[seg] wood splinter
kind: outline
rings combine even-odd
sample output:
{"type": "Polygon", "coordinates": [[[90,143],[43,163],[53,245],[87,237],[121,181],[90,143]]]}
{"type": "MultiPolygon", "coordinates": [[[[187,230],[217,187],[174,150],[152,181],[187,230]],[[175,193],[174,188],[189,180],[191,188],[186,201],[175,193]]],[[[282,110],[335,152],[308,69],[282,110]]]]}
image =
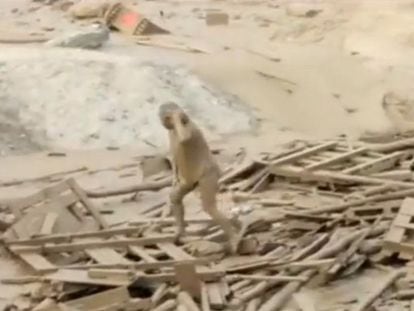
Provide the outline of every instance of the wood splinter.
{"type": "Polygon", "coordinates": [[[386,290],[400,278],[405,276],[407,272],[398,270],[393,272],[385,278],[381,284],[372,292],[367,296],[360,301],[352,310],[353,311],[363,311],[368,310],[368,306],[369,307],[374,303],[376,299],[380,297],[385,290],[386,290]]]}

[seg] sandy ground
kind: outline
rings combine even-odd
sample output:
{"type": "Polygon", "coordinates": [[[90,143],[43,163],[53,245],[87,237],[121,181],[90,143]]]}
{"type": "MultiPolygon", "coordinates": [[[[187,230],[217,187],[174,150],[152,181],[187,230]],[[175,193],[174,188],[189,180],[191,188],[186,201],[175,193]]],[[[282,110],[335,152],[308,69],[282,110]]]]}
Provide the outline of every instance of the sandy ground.
{"type": "MultiPolygon", "coordinates": [[[[105,60],[113,64],[120,58],[193,71],[187,75],[192,79],[181,81],[182,89],[197,91],[191,96],[177,95],[176,100],[186,98],[189,110],[202,102],[204,111],[193,114],[206,129],[209,139],[220,142],[226,146],[241,145],[252,152],[275,148],[279,144],[298,138],[315,139],[346,135],[354,139],[366,134],[383,134],[395,131],[395,127],[384,112],[381,103],[384,93],[390,90],[406,93],[411,91],[414,74],[414,2],[406,0],[392,1],[383,0],[279,1],[272,0],[218,1],[209,0],[179,1],[136,1],[137,8],[150,19],[171,31],[173,36],[153,40],[173,42],[185,42],[188,46],[206,50],[204,55],[154,47],[139,46],[118,34],[112,34],[109,43],[95,52],[69,51],[53,52],[37,44],[22,45],[2,44],[0,51],[0,154],[5,156],[26,154],[46,149],[84,149],[108,147],[121,131],[118,127],[99,125],[102,136],[109,139],[96,144],[84,140],[94,125],[86,114],[97,107],[85,105],[88,95],[95,104],[97,99],[93,83],[61,89],[67,81],[74,82],[77,74],[73,69],[62,70],[62,80],[48,80],[50,64],[65,69],[64,59],[69,62],[76,58],[74,54],[105,60]],[[222,10],[230,15],[230,25],[209,27],[205,25],[204,16],[210,10],[222,10]],[[322,10],[315,17],[301,17],[286,13],[293,4],[322,10]],[[241,131],[246,131],[246,121],[256,118],[261,126],[253,132],[229,135],[228,126],[241,131]],[[74,104],[59,115],[52,107],[50,102],[59,101],[59,95],[64,106],[74,104]],[[215,92],[198,97],[206,85],[215,92]],[[43,109],[35,109],[30,100],[43,103],[43,109]],[[216,100],[221,104],[213,110],[207,103],[216,100]],[[72,127],[79,130],[72,138],[67,135],[72,127]],[[230,101],[234,106],[224,99],[230,96],[238,99],[230,101]],[[199,81],[196,87],[185,81],[199,81]],[[47,118],[48,113],[50,122],[38,121],[47,118]],[[163,18],[159,15],[160,9],[165,13],[163,18]],[[191,98],[198,103],[190,103],[191,98]]],[[[128,147],[128,151],[75,151],[63,161],[47,159],[44,153],[22,157],[5,157],[0,162],[1,181],[36,177],[86,166],[106,166],[129,162],[136,155],[157,149],[139,144],[142,136],[128,136],[120,145],[128,147]]],[[[0,5],[0,39],[21,37],[29,34],[44,35],[52,38],[62,33],[88,26],[89,21],[74,22],[61,8],[63,0],[47,6],[43,1],[17,0],[1,0],[0,5]]],[[[115,90],[110,83],[104,92],[107,102],[126,98],[116,93],[123,90],[118,79],[115,90]]],[[[149,140],[156,140],[156,146],[164,150],[165,133],[150,133],[149,140]]],[[[9,288],[0,297],[0,301],[8,299],[23,289],[9,288]]],[[[8,273],[13,274],[18,270],[9,258],[2,258],[2,266],[9,265],[8,273]]],[[[368,273],[357,280],[366,288],[372,278],[368,273]]],[[[345,294],[349,287],[339,283],[340,296],[345,294]]],[[[89,77],[97,78],[101,67],[97,66],[99,72],[88,71],[89,77]]],[[[326,303],[317,310],[336,310],[326,303]]],[[[154,115],[155,107],[142,110],[154,115]]],[[[149,91],[139,85],[136,93],[149,91]]],[[[132,80],[125,92],[133,90],[132,80]]],[[[351,301],[359,291],[353,291],[351,301]]],[[[158,103],[166,98],[161,95],[158,103]]],[[[317,295],[330,293],[321,291],[317,295]]],[[[127,132],[133,130],[131,124],[127,132]]]]}
{"type": "MultiPolygon", "coordinates": [[[[413,51],[413,17],[414,5],[408,1],[161,1],[140,1],[137,6],[141,12],[174,34],[167,39],[153,39],[160,41],[179,41],[207,51],[204,55],[136,45],[114,33],[109,43],[97,53],[103,53],[102,57],[132,57],[138,62],[151,62],[168,66],[184,66],[195,73],[207,84],[222,92],[238,97],[241,103],[254,109],[253,115],[261,121],[260,131],[253,134],[233,136],[231,142],[254,147],[271,146],[297,138],[325,138],[342,134],[354,139],[366,133],[382,134],[392,130],[392,125],[382,109],[381,100],[384,93],[389,90],[408,91],[413,73],[411,62],[413,51]],[[205,25],[204,15],[211,10],[222,10],[230,15],[230,25],[209,27],[205,25]],[[287,12],[299,5],[322,10],[315,17],[294,17],[287,12]],[[160,17],[159,10],[164,11],[164,17],[160,17]]],[[[12,78],[4,79],[14,86],[6,89],[11,95],[16,94],[22,89],[31,90],[27,96],[18,95],[28,101],[18,104],[9,100],[29,133],[26,147],[5,142],[2,154],[27,153],[31,148],[60,146],[72,148],[101,147],[124,134],[110,124],[99,124],[100,128],[109,138],[101,144],[96,144],[93,138],[96,125],[79,126],[75,141],[67,139],[67,126],[59,123],[58,113],[52,109],[49,101],[73,101],[77,111],[67,114],[68,109],[59,111],[72,119],[81,120],[83,113],[97,108],[85,104],[85,96],[95,102],[100,96],[91,97],[93,81],[82,88],[71,87],[63,88],[62,84],[73,81],[74,70],[66,70],[66,77],[47,80],[51,63],[65,72],[61,54],[49,51],[39,52],[33,44],[23,51],[14,46],[2,45],[2,57],[4,78],[17,71],[16,63],[26,64],[17,55],[22,52],[26,58],[33,58],[33,64],[26,69],[39,79],[38,83],[33,82],[33,77],[28,75],[27,80],[17,74],[13,77],[21,82],[22,86],[12,78]],[[54,117],[47,127],[46,134],[35,135],[32,127],[48,114],[54,117]],[[34,109],[36,100],[43,103],[43,109],[34,109]],[[27,117],[31,106],[36,112],[27,117]],[[32,71],[37,61],[38,72],[32,71]]],[[[88,21],[75,22],[60,8],[64,1],[57,1],[51,6],[25,0],[1,2],[2,35],[8,37],[30,33],[51,36],[88,26],[88,21]]],[[[222,123],[245,124],[246,117],[234,112],[230,118],[228,113],[221,119],[211,120],[222,114],[208,107],[213,98],[201,94],[190,83],[182,83],[197,96],[184,98],[182,93],[175,98],[184,102],[194,101],[189,106],[203,107],[203,112],[195,117],[206,116],[205,120],[199,120],[202,125],[213,124],[210,139],[227,137],[228,131],[222,123]]],[[[128,101],[125,95],[116,97],[116,92],[129,93],[128,87],[120,85],[119,80],[110,92],[102,92],[109,101],[128,101]]],[[[141,141],[139,136],[130,134],[120,145],[134,145],[134,140],[141,141]]],[[[100,66],[95,66],[88,75],[99,74],[100,66]]],[[[147,89],[147,85],[136,88],[140,93],[147,89]]],[[[245,129],[234,125],[235,132],[245,129]]],[[[152,140],[155,136],[147,135],[147,140],[152,140]]],[[[156,145],[163,144],[164,140],[160,139],[156,145]]],[[[77,57],[65,56],[66,60],[77,57]]],[[[24,73],[25,65],[19,69],[24,73]]],[[[3,97],[2,108],[6,107],[3,97]]],[[[222,99],[223,94],[214,98],[222,99]]],[[[98,84],[98,90],[104,87],[98,84]]],[[[83,122],[90,124],[90,119],[83,122]]]]}

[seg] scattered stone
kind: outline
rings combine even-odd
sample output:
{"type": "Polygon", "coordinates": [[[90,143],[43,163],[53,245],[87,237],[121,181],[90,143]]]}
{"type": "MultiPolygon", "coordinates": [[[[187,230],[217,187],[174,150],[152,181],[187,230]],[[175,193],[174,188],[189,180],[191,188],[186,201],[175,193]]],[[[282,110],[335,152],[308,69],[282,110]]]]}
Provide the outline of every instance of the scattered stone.
{"type": "Polygon", "coordinates": [[[103,25],[99,25],[95,24],[90,30],[86,31],[79,31],[72,33],[68,34],[64,34],[63,36],[52,39],[45,43],[46,46],[55,47],[68,47],[72,48],[95,49],[100,47],[109,40],[109,35],[110,31],[107,27],[103,25]]]}
{"type": "Polygon", "coordinates": [[[323,11],[320,7],[316,7],[316,6],[312,4],[302,3],[292,3],[286,6],[286,13],[291,16],[300,17],[313,17],[317,15],[321,12],[323,11]]]}
{"type": "Polygon", "coordinates": [[[216,254],[220,254],[224,252],[224,249],[222,245],[218,243],[210,241],[204,240],[196,240],[198,241],[193,241],[188,243],[183,246],[184,251],[185,250],[192,255],[196,257],[201,257],[208,256],[216,254]]]}
{"type": "Polygon", "coordinates": [[[53,9],[60,10],[65,12],[69,10],[69,8],[73,6],[75,4],[71,1],[63,1],[65,2],[60,2],[56,3],[53,5],[53,9]]]}
{"type": "Polygon", "coordinates": [[[82,0],[70,7],[69,12],[73,17],[78,18],[90,18],[103,17],[105,12],[109,7],[111,5],[115,3],[115,1],[107,0],[82,0]]]}
{"type": "Polygon", "coordinates": [[[43,27],[42,30],[49,32],[53,31],[56,29],[54,27],[50,27],[46,26],[47,27],[43,27]]]}
{"type": "Polygon", "coordinates": [[[205,21],[206,19],[206,24],[210,26],[219,25],[227,25],[229,22],[229,17],[227,13],[221,12],[209,12],[206,14],[205,21]]]}

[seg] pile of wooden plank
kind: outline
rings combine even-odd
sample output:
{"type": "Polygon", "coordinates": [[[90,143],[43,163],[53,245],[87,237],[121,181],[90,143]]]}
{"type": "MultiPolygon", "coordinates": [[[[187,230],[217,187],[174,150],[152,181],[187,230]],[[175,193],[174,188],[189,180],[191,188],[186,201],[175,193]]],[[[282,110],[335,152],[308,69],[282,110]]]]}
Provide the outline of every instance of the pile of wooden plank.
{"type": "Polygon", "coordinates": [[[187,215],[188,230],[183,244],[174,243],[174,220],[168,213],[168,202],[163,195],[161,203],[142,208],[127,219],[111,222],[99,200],[110,196],[120,210],[130,199],[130,193],[137,192],[143,197],[149,192],[154,193],[171,185],[171,176],[126,189],[95,191],[83,190],[76,180],[71,178],[58,182],[32,195],[1,203],[2,209],[13,214],[14,220],[3,234],[2,239],[6,249],[31,268],[32,274],[23,277],[3,278],[2,283],[21,284],[38,282],[48,289],[32,298],[31,309],[36,310],[247,310],[272,311],[281,310],[293,301],[297,309],[305,311],[311,310],[295,296],[302,286],[323,286],[355,274],[368,267],[388,264],[389,275],[380,281],[369,295],[361,295],[352,310],[362,311],[390,300],[414,299],[414,288],[410,287],[410,261],[414,255],[414,243],[412,236],[414,212],[414,184],[411,165],[414,146],[409,140],[380,145],[354,144],[339,139],[334,141],[300,144],[280,153],[264,153],[257,159],[247,159],[228,168],[221,178],[222,193],[229,194],[236,208],[236,215],[245,223],[240,234],[239,256],[230,256],[224,252],[224,234],[205,214],[187,215]],[[408,280],[405,287],[399,287],[392,294],[387,291],[397,280],[408,280]],[[398,268],[391,263],[398,257],[398,268]]]}

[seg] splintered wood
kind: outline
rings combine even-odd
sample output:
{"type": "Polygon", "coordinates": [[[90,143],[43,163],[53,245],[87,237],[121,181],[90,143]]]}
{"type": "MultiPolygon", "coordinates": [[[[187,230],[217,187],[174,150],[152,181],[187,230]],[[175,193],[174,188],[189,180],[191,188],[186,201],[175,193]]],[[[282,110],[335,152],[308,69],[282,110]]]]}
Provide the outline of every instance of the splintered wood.
{"type": "MultiPolygon", "coordinates": [[[[171,176],[163,175],[161,179],[149,181],[122,189],[115,187],[103,192],[84,191],[73,178],[57,183],[26,197],[8,201],[1,205],[16,219],[3,233],[2,240],[7,249],[33,270],[33,275],[3,279],[2,283],[15,284],[38,282],[45,284],[65,284],[51,296],[36,303],[39,310],[201,310],[246,310],[273,311],[284,310],[289,303],[296,304],[301,310],[319,310],[318,302],[301,293],[302,286],[330,286],[332,281],[339,281],[377,263],[385,263],[396,255],[403,260],[414,261],[414,183],[410,169],[414,148],[406,140],[385,145],[367,145],[360,142],[350,145],[339,139],[320,143],[301,143],[279,153],[262,153],[260,158],[251,160],[244,156],[240,164],[232,163],[220,179],[221,190],[228,193],[228,201],[222,200],[224,206],[233,201],[234,211],[232,217],[241,219],[239,255],[231,256],[225,253],[223,231],[205,214],[186,214],[188,233],[178,245],[174,237],[175,218],[167,213],[168,196],[157,191],[172,185],[171,176]],[[101,202],[109,197],[119,210],[129,203],[132,210],[122,220],[111,221],[111,217],[103,213],[101,202]],[[144,199],[150,195],[157,195],[157,201],[147,205],[144,199]],[[131,205],[130,195],[137,192],[135,205],[131,205]],[[309,307],[305,300],[313,302],[309,307]]],[[[341,309],[367,310],[390,299],[395,300],[413,297],[411,261],[405,269],[395,270],[392,266],[386,267],[390,275],[378,284],[378,289],[359,295],[354,308],[347,306],[341,309]],[[390,295],[385,293],[393,289],[391,285],[405,276],[408,286],[390,295]]]]}
{"type": "Polygon", "coordinates": [[[398,253],[399,257],[405,259],[412,260],[414,256],[414,240],[412,239],[413,235],[412,235],[414,228],[414,198],[406,198],[403,202],[398,212],[391,225],[389,230],[384,238],[384,251],[390,253],[398,253]]]}

